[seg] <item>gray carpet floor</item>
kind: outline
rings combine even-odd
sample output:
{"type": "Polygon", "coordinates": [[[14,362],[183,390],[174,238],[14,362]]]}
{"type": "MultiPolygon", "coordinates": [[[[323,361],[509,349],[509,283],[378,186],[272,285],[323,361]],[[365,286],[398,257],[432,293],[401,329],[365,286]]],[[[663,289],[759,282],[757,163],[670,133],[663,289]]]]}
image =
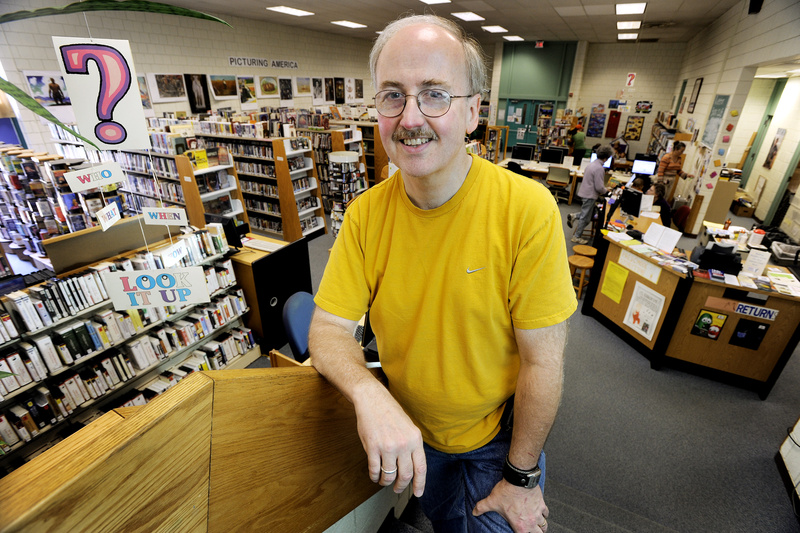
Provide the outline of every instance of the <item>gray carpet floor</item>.
{"type": "MultiPolygon", "coordinates": [[[[544,498],[551,503],[550,532],[589,531],[772,532],[777,533],[800,532],[800,523],[794,514],[775,459],[779,447],[800,415],[800,357],[796,350],[766,401],[761,401],[755,393],[672,369],[651,370],[649,361],[593,319],[576,312],[570,321],[570,334],[565,356],[566,374],[563,398],[556,422],[545,447],[548,458],[548,488],[544,498]]],[[[309,242],[314,291],[317,290],[333,239],[329,234],[309,242]]],[[[570,206],[560,204],[562,216],[579,211],[578,202],[570,206]]],[[[678,245],[690,251],[695,239],[684,237],[678,245]]],[[[749,228],[753,220],[733,217],[735,223],[749,228]]],[[[291,354],[288,344],[281,351],[291,354]]],[[[572,235],[564,223],[565,235],[572,235]]]]}

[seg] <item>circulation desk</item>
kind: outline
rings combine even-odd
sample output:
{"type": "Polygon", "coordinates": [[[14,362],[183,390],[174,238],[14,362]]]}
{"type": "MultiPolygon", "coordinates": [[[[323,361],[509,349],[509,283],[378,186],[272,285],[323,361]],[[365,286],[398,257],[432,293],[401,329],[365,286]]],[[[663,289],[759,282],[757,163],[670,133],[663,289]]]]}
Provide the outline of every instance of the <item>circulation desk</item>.
{"type": "Polygon", "coordinates": [[[603,264],[601,273],[592,273],[581,313],[595,318],[650,360],[652,368],[671,367],[755,391],[763,400],[767,397],[800,340],[800,298],[691,277],[660,265],[653,259],[630,249],[599,233],[593,245],[598,249],[595,265],[603,264]]]}

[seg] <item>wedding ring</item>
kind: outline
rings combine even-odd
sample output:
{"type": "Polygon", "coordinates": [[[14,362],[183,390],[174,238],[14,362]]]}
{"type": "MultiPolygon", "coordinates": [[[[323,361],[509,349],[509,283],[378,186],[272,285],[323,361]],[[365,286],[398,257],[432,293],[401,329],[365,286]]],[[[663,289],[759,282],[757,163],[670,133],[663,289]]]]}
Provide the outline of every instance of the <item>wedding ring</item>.
{"type": "Polygon", "coordinates": [[[386,470],[382,467],[381,466],[381,471],[386,475],[391,475],[396,473],[397,472],[397,468],[396,468],[392,470],[386,470]]]}
{"type": "Polygon", "coordinates": [[[545,521],[541,524],[539,524],[539,526],[542,530],[543,529],[547,526],[547,522],[546,519],[542,519],[545,521]]]}

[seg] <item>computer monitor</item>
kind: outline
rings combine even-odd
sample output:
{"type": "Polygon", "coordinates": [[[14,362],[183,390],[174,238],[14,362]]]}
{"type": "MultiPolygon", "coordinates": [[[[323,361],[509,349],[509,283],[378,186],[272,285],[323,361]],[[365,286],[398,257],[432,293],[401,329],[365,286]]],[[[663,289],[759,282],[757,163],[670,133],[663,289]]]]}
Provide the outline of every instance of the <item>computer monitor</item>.
{"type": "Polygon", "coordinates": [[[207,223],[218,223],[222,225],[228,245],[233,248],[238,249],[242,247],[241,236],[247,233],[250,231],[249,225],[245,223],[237,226],[235,219],[233,218],[215,214],[208,213],[204,213],[205,221],[207,223]]]}
{"type": "Polygon", "coordinates": [[[542,150],[540,157],[540,162],[544,163],[553,164],[561,164],[563,160],[563,153],[560,149],[546,148],[542,150]]]}
{"type": "Polygon", "coordinates": [[[637,153],[634,158],[634,160],[653,161],[658,161],[658,157],[655,155],[651,155],[643,153],[637,153]]]}
{"type": "Polygon", "coordinates": [[[642,194],[641,192],[634,189],[625,188],[620,198],[620,211],[628,215],[634,216],[638,217],[640,213],[642,194]]]}
{"type": "MultiPolygon", "coordinates": [[[[605,169],[610,169],[613,162],[613,157],[614,156],[610,157],[609,158],[603,165],[605,169]]],[[[590,162],[594,162],[597,158],[597,154],[593,151],[591,155],[590,162]]]]}
{"type": "Polygon", "coordinates": [[[519,142],[521,143],[516,143],[515,147],[516,146],[521,146],[530,147],[534,152],[535,154],[536,149],[536,145],[531,143],[523,143],[519,142]]]}
{"type": "Polygon", "coordinates": [[[657,162],[648,160],[635,159],[632,166],[631,171],[634,174],[639,174],[644,175],[651,176],[656,173],[657,166],[657,162]]]}
{"type": "Polygon", "coordinates": [[[573,166],[577,166],[580,167],[586,151],[580,150],[573,152],[573,166]]]}
{"type": "Polygon", "coordinates": [[[522,145],[518,144],[512,147],[511,159],[516,160],[520,160],[529,161],[533,160],[534,152],[533,148],[528,145],[522,145]]]}
{"type": "Polygon", "coordinates": [[[562,153],[562,161],[563,163],[563,158],[568,156],[569,152],[568,148],[564,146],[548,146],[547,149],[560,150],[562,153]]]}

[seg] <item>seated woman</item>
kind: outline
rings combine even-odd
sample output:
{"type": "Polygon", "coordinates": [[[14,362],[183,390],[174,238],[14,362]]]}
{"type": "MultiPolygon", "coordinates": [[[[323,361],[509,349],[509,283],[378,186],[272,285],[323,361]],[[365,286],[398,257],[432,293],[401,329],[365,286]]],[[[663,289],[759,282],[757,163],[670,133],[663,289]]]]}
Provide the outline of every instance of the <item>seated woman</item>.
{"type": "Polygon", "coordinates": [[[660,209],[660,214],[664,227],[671,227],[672,217],[672,211],[670,205],[665,199],[666,191],[666,186],[662,183],[654,183],[647,192],[647,194],[656,196],[653,202],[653,206],[658,206],[660,209]]]}

